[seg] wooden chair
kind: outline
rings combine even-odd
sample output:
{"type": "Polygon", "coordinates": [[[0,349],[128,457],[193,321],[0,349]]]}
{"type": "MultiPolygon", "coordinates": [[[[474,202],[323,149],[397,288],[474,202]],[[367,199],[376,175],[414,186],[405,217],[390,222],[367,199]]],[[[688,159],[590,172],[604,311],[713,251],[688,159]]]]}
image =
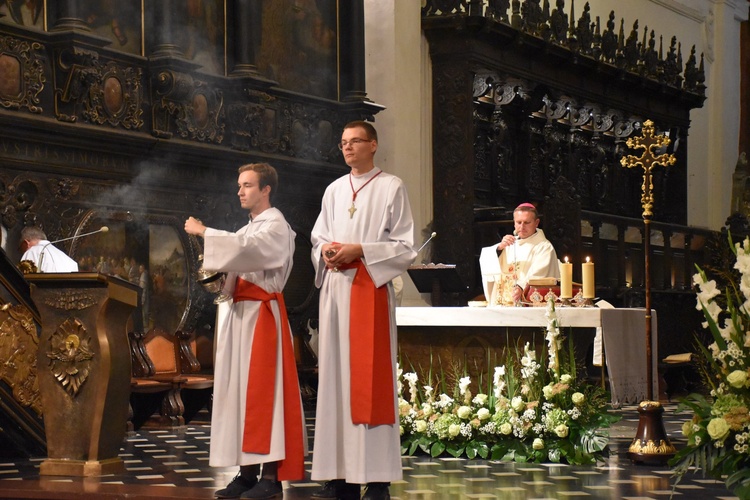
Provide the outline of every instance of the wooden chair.
{"type": "Polygon", "coordinates": [[[190,348],[186,346],[186,336],[180,332],[171,334],[160,328],[154,328],[146,334],[131,333],[131,355],[133,363],[133,375],[131,389],[132,422],[134,430],[147,423],[161,427],[183,427],[210,399],[213,386],[213,376],[209,374],[200,374],[182,373],[189,369],[201,369],[197,361],[185,364],[191,368],[183,369],[182,356],[190,357],[190,348]],[[158,417],[152,418],[158,407],[158,417]]]}

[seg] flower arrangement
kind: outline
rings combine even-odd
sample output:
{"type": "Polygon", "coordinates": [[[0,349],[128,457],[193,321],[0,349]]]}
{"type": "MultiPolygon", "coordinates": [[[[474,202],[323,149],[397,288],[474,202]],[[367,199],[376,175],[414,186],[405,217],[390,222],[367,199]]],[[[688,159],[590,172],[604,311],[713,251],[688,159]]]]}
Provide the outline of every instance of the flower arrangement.
{"type": "Polygon", "coordinates": [[[739,286],[730,278],[723,296],[715,280],[709,280],[705,272],[699,267],[692,280],[697,287],[697,308],[704,312],[705,321],[702,326],[710,331],[714,342],[706,347],[698,343],[702,362],[703,377],[710,391],[709,399],[699,394],[692,394],[682,400],[677,410],[692,409],[693,417],[682,425],[682,431],[688,441],[686,447],[678,452],[670,463],[676,476],[675,485],[692,466],[717,479],[724,479],[727,487],[741,498],[750,498],[750,370],[750,239],[746,238],[743,243],[732,244],[731,235],[729,241],[736,260],[733,268],[739,272],[739,286]],[[717,300],[725,302],[724,309],[717,300]]]}
{"type": "MultiPolygon", "coordinates": [[[[561,336],[553,300],[547,304],[546,346],[539,358],[529,344],[507,353],[504,365],[495,367],[492,378],[480,376],[477,387],[484,387],[486,392],[472,393],[470,376],[457,377],[451,391],[436,394],[429,374],[428,385],[420,385],[416,372],[405,373],[399,368],[398,376],[399,407],[402,453],[414,454],[419,450],[434,457],[448,454],[457,457],[464,455],[471,459],[477,457],[520,462],[566,462],[572,464],[593,464],[606,453],[609,440],[608,427],[621,417],[607,412],[607,397],[602,388],[589,384],[579,384],[576,378],[575,358],[571,342],[567,342],[568,350],[564,352],[565,341],[561,336]]],[[[447,384],[443,373],[441,384],[445,390],[447,384]]]]}

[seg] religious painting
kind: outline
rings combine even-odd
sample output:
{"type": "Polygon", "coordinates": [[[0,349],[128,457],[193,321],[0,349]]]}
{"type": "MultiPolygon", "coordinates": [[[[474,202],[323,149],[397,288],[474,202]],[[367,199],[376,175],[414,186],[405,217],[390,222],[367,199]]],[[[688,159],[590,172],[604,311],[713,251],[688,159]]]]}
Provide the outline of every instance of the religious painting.
{"type": "Polygon", "coordinates": [[[94,34],[112,40],[111,48],[137,55],[142,55],[142,49],[141,0],[90,0],[81,3],[82,17],[94,34]]]}
{"type": "Polygon", "coordinates": [[[40,29],[44,29],[44,0],[0,0],[0,20],[6,22],[28,27],[32,27],[40,29]]]}
{"type": "Polygon", "coordinates": [[[77,261],[81,272],[95,272],[118,277],[140,286],[142,290],[141,301],[128,326],[129,330],[147,331],[156,326],[172,333],[180,329],[189,298],[188,267],[185,250],[187,243],[184,233],[178,230],[176,221],[170,218],[140,217],[129,214],[96,214],[86,221],[78,234],[94,231],[106,226],[107,232],[101,232],[77,239],[70,252],[71,256],[77,261]]]}
{"type": "Polygon", "coordinates": [[[263,75],[276,81],[284,88],[302,93],[330,99],[338,99],[337,42],[337,4],[335,0],[279,0],[271,2],[263,2],[261,45],[257,57],[257,66],[263,75]]]}

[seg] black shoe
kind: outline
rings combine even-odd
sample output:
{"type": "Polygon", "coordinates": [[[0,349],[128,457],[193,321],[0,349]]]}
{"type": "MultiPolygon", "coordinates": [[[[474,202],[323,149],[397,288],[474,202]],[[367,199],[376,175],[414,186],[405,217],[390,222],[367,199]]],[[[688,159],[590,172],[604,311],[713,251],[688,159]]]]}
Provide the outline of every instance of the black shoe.
{"type": "Polygon", "coordinates": [[[243,493],[240,497],[242,499],[267,500],[279,498],[283,498],[283,488],[281,482],[277,481],[273,481],[262,477],[259,482],[251,489],[243,493]]]}
{"type": "Polygon", "coordinates": [[[335,480],[327,481],[322,488],[311,493],[311,498],[337,500],[359,500],[360,496],[360,487],[358,484],[348,483],[341,479],[337,479],[335,480]]]}
{"type": "Polygon", "coordinates": [[[240,495],[254,487],[258,482],[256,478],[248,479],[239,474],[237,474],[233,480],[223,489],[216,491],[215,496],[220,499],[240,498],[240,495]]]}
{"type": "Polygon", "coordinates": [[[390,500],[389,489],[389,483],[384,483],[374,482],[372,483],[367,483],[366,491],[361,500],[390,500]]]}

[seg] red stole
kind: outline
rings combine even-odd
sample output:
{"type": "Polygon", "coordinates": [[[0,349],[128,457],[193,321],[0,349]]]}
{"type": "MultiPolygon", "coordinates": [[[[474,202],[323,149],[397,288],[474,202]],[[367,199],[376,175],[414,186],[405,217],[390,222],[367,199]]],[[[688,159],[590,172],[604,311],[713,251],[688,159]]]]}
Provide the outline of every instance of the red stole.
{"type": "Polygon", "coordinates": [[[255,327],[252,348],[252,356],[249,369],[242,450],[246,453],[266,454],[270,453],[270,447],[277,362],[277,333],[275,317],[269,301],[277,300],[282,328],[282,357],[285,453],[285,459],[279,462],[278,471],[278,480],[300,480],[304,478],[303,423],[298,378],[291,336],[284,299],[281,293],[269,293],[251,282],[238,278],[234,293],[234,302],[249,300],[262,302],[255,327]]]}
{"type": "Polygon", "coordinates": [[[350,310],[350,391],[352,420],[353,424],[384,425],[395,424],[393,367],[391,361],[390,330],[390,320],[387,285],[376,287],[362,261],[357,260],[338,269],[357,269],[351,289],[350,310]]]}

